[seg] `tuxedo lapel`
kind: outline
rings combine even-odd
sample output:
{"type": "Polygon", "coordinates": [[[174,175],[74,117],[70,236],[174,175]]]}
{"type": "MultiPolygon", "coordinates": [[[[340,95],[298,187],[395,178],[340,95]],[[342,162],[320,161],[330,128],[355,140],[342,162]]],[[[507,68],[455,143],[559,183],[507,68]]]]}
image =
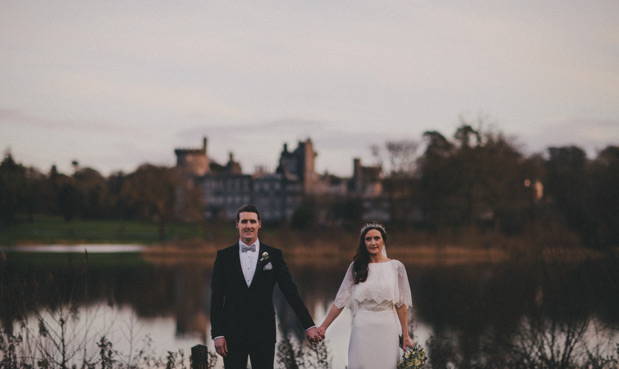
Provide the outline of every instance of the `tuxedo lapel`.
{"type": "Polygon", "coordinates": [[[256,263],[256,267],[255,272],[249,287],[250,289],[254,284],[254,283],[259,276],[262,268],[261,265],[260,261],[261,257],[260,256],[262,252],[263,248],[262,242],[261,244],[260,242],[260,247],[257,251],[258,253],[258,257],[256,263]]]}
{"type": "Polygon", "coordinates": [[[234,273],[238,278],[239,284],[246,288],[247,288],[247,284],[246,284],[240,260],[238,246],[237,244],[237,248],[233,251],[236,251],[231,255],[232,259],[232,266],[234,271],[233,275],[234,273]]]}

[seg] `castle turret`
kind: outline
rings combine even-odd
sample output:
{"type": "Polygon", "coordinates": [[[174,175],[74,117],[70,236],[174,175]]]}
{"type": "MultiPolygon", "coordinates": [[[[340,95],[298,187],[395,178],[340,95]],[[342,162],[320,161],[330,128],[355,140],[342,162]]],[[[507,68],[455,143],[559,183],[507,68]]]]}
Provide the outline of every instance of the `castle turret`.
{"type": "Polygon", "coordinates": [[[200,214],[201,212],[201,200],[197,201],[193,197],[195,193],[194,189],[196,185],[195,181],[197,177],[202,177],[209,172],[210,165],[210,161],[207,155],[207,138],[204,136],[202,148],[194,149],[179,148],[175,150],[177,161],[175,172],[175,213],[178,219],[187,220],[191,219],[192,207],[197,207],[200,214]]]}
{"type": "Polygon", "coordinates": [[[234,161],[234,156],[232,152],[229,152],[229,158],[228,162],[226,166],[226,170],[228,174],[242,174],[242,170],[239,162],[234,161]]]}
{"type": "Polygon", "coordinates": [[[303,186],[303,191],[306,193],[311,193],[316,189],[317,175],[315,172],[315,158],[317,155],[313,148],[313,144],[310,138],[305,141],[299,141],[298,146],[293,152],[288,152],[288,145],[284,144],[282,153],[281,153],[277,172],[287,177],[288,179],[300,181],[303,186]]]}
{"type": "Polygon", "coordinates": [[[203,147],[200,149],[187,149],[181,148],[175,150],[177,161],[176,167],[186,175],[202,176],[209,172],[210,161],[207,154],[207,138],[203,137],[203,147]]]}

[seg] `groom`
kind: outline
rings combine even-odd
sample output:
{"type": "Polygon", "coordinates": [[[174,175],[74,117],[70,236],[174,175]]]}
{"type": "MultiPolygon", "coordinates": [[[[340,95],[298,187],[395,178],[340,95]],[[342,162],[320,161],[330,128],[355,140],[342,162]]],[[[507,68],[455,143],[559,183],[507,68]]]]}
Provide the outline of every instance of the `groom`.
{"type": "Polygon", "coordinates": [[[319,342],[324,338],[317,329],[307,309],[299,296],[296,285],[292,280],[281,251],[260,242],[258,238],[258,232],[261,227],[260,213],[254,205],[245,205],[237,210],[236,223],[240,238],[238,243],[217,252],[217,256],[214,264],[212,281],[211,316],[212,336],[217,354],[223,356],[225,369],[246,369],[248,356],[254,369],[273,369],[276,335],[275,315],[272,298],[273,290],[276,283],[306,330],[306,337],[311,342],[319,342]]]}

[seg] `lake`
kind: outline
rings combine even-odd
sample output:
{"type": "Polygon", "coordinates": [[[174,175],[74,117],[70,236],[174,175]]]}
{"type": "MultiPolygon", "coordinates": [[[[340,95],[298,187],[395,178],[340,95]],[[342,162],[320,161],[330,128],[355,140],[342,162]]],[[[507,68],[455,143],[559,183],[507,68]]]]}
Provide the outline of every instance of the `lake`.
{"type": "MultiPolygon", "coordinates": [[[[459,367],[469,367],[476,363],[485,363],[535,347],[541,351],[574,349],[574,358],[586,351],[617,355],[615,346],[619,341],[619,265],[616,258],[590,259],[561,258],[544,262],[505,261],[491,262],[449,262],[439,258],[433,262],[421,262],[410,257],[401,261],[406,265],[415,307],[414,335],[416,340],[437,360],[454,363],[459,367]]],[[[101,245],[88,247],[87,258],[83,246],[45,246],[6,250],[1,273],[2,320],[4,324],[15,324],[19,315],[26,316],[31,331],[37,331],[40,317],[52,328],[61,303],[69,301],[74,310],[67,309],[75,342],[88,338],[93,355],[99,354],[94,342],[104,334],[119,352],[118,359],[128,362],[136,358],[132,356],[143,347],[154,356],[166,357],[168,351],[184,350],[187,357],[193,345],[204,344],[214,351],[209,335],[210,285],[213,259],[209,257],[169,258],[150,258],[141,253],[143,246],[125,245],[119,248],[101,245]]],[[[319,325],[333,301],[350,260],[329,258],[288,258],[289,268],[305,302],[319,325]]],[[[351,318],[350,312],[345,310],[327,332],[326,346],[333,368],[345,369],[351,318]]],[[[296,345],[304,332],[278,291],[274,295],[279,327],[279,341],[288,336],[296,345]]],[[[221,358],[216,367],[223,368],[221,358]]]]}

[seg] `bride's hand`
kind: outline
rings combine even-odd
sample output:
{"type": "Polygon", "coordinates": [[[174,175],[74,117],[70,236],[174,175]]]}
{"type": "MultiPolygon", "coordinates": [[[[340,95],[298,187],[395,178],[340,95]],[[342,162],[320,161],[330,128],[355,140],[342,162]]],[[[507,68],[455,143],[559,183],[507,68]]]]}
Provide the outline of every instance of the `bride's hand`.
{"type": "Polygon", "coordinates": [[[321,326],[318,327],[318,329],[322,337],[324,338],[326,334],[326,327],[325,327],[321,325],[321,326]]]}
{"type": "Polygon", "coordinates": [[[412,339],[408,336],[407,335],[404,339],[403,346],[404,351],[407,347],[409,347],[413,348],[415,344],[414,343],[412,339]]]}

